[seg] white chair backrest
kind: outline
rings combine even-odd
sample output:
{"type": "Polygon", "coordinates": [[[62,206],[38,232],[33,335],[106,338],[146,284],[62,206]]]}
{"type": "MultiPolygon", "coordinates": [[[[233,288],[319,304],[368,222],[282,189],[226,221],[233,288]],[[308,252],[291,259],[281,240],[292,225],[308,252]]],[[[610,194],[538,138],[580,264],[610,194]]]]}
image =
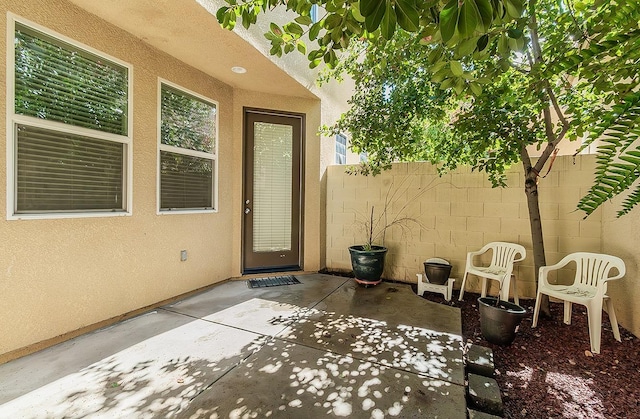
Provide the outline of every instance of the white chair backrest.
{"type": "Polygon", "coordinates": [[[578,252],[566,256],[563,260],[568,262],[573,260],[576,264],[576,274],[574,284],[583,287],[591,287],[596,288],[606,286],[606,280],[611,280],[618,279],[625,275],[626,269],[624,262],[619,257],[603,254],[583,252],[578,252]],[[611,275],[611,271],[614,267],[619,272],[615,275],[611,275]]]}
{"type": "Polygon", "coordinates": [[[491,267],[498,267],[507,268],[517,260],[523,260],[526,256],[526,250],[522,245],[513,243],[501,242],[494,242],[486,244],[485,248],[492,248],[492,256],[491,267]],[[515,257],[519,254],[519,258],[515,257]]]}

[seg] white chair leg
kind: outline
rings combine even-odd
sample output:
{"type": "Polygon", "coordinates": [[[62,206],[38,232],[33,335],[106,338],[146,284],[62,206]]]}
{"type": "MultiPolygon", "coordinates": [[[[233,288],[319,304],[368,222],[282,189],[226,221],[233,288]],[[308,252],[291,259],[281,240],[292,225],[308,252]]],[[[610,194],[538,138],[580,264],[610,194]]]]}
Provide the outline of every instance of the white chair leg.
{"type": "Polygon", "coordinates": [[[517,285],[517,278],[512,273],[511,277],[513,288],[514,301],[516,305],[519,305],[519,299],[517,285]]]}
{"type": "Polygon", "coordinates": [[[605,300],[610,321],[612,329],[614,336],[617,341],[621,341],[621,338],[618,325],[617,319],[614,308],[613,303],[610,297],[605,296],[605,300]]]}
{"type": "Polygon", "coordinates": [[[501,287],[500,294],[500,298],[505,301],[509,301],[509,297],[510,287],[511,278],[503,278],[503,280],[499,282],[501,287]]]}
{"type": "Polygon", "coordinates": [[[422,279],[422,274],[416,274],[417,276],[417,295],[422,297],[425,291],[424,288],[424,285],[422,279]]]}
{"type": "Polygon", "coordinates": [[[586,306],[587,308],[587,313],[588,317],[589,329],[591,352],[595,354],[600,354],[601,333],[602,311],[602,307],[597,304],[590,304],[586,306]]]}
{"type": "Polygon", "coordinates": [[[486,297],[487,291],[487,279],[483,277],[482,279],[481,288],[481,297],[486,297]]]}
{"type": "Polygon", "coordinates": [[[459,301],[462,301],[467,278],[468,274],[469,273],[465,271],[465,273],[463,277],[463,280],[461,285],[459,297],[459,301]]]}
{"type": "Polygon", "coordinates": [[[572,307],[572,302],[564,300],[564,318],[563,322],[568,325],[572,324],[571,323],[572,307]]]}
{"type": "Polygon", "coordinates": [[[449,278],[447,288],[447,292],[446,301],[450,301],[452,297],[453,286],[455,281],[455,279],[449,278]]]}
{"type": "Polygon", "coordinates": [[[534,328],[537,327],[537,324],[540,306],[541,300],[541,294],[539,291],[537,294],[534,310],[532,326],[530,327],[534,328]]]}

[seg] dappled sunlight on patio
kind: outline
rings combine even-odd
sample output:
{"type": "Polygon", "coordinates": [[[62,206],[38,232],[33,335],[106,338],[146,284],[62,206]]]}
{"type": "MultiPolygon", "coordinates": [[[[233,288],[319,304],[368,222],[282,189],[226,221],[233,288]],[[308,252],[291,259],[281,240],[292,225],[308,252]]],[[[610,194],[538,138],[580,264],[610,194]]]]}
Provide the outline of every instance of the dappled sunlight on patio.
{"type": "Polygon", "coordinates": [[[266,416],[407,417],[465,417],[462,335],[441,331],[459,320],[459,311],[418,299],[408,286],[381,284],[377,289],[361,289],[341,278],[309,275],[301,278],[302,284],[271,290],[250,291],[237,282],[230,282],[185,300],[73,340],[34,355],[0,367],[0,398],[8,382],[21,384],[0,400],[0,409],[11,417],[125,417],[148,418],[164,416],[249,418],[266,416]],[[33,365],[40,365],[44,372],[31,381],[33,365]],[[428,317],[443,318],[453,314],[453,320],[431,322],[428,317]],[[371,299],[384,301],[384,306],[369,305],[371,299]]]}
{"type": "Polygon", "coordinates": [[[172,414],[186,407],[190,400],[240,361],[247,354],[259,349],[268,338],[197,320],[133,344],[129,347],[76,371],[71,371],[52,382],[38,387],[3,405],[1,410],[13,417],[81,417],[87,416],[154,417],[172,414]]]}
{"type": "Polygon", "coordinates": [[[462,336],[439,332],[425,328],[406,325],[390,326],[385,322],[373,319],[312,309],[303,313],[295,326],[282,333],[279,337],[313,347],[347,354],[353,357],[416,373],[426,374],[432,377],[459,383],[462,378],[451,374],[460,369],[462,364],[462,336]]]}
{"type": "MultiPolygon", "coordinates": [[[[235,398],[235,405],[229,417],[250,417],[305,415],[312,417],[328,415],[343,417],[347,416],[380,418],[385,417],[400,417],[427,412],[431,414],[439,409],[433,403],[442,397],[460,393],[462,387],[424,376],[419,376],[402,372],[386,366],[359,360],[349,356],[326,352],[314,359],[307,357],[311,350],[302,346],[275,340],[267,343],[263,349],[255,354],[238,367],[245,382],[263,383],[262,392],[235,398]]],[[[189,409],[190,417],[226,417],[219,409],[217,401],[239,389],[235,387],[240,381],[225,377],[221,380],[222,392],[206,392],[195,404],[202,403],[201,407],[189,409]]]]}

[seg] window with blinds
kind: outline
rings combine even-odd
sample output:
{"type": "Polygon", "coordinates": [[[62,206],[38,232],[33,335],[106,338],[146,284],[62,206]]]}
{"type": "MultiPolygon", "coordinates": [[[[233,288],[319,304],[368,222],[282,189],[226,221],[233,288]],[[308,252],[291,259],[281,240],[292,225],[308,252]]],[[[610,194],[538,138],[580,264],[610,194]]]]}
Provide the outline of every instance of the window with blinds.
{"type": "Polygon", "coordinates": [[[217,104],[196,94],[161,81],[160,86],[160,192],[160,211],[201,210],[215,210],[215,176],[217,160],[217,104]]]}
{"type": "Polygon", "coordinates": [[[336,147],[335,152],[335,164],[346,164],[346,155],[347,147],[346,145],[347,141],[345,136],[341,134],[337,134],[335,137],[335,143],[336,147]]]}
{"type": "Polygon", "coordinates": [[[13,215],[94,212],[127,212],[127,165],[130,143],[129,122],[129,68],[125,66],[45,32],[15,21],[13,73],[13,107],[8,106],[13,126],[13,140],[11,147],[14,156],[12,206],[13,215]]]}

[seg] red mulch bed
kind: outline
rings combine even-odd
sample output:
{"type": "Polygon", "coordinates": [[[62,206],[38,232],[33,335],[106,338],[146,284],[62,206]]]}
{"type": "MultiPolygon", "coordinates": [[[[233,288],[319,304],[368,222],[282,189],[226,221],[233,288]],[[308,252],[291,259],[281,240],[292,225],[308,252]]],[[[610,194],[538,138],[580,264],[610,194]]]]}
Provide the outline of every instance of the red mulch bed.
{"type": "Polygon", "coordinates": [[[493,349],[496,369],[496,379],[501,389],[506,418],[640,418],[640,340],[620,326],[622,342],[618,342],[614,339],[608,317],[603,313],[601,353],[593,356],[589,351],[590,347],[586,311],[583,306],[574,305],[571,326],[562,323],[563,305],[558,303],[551,303],[552,318],[540,318],[537,328],[531,329],[534,300],[520,300],[520,305],[526,308],[530,314],[521,322],[515,342],[509,346],[498,346],[486,342],[481,335],[477,299],[480,295],[465,293],[464,301],[458,302],[456,292],[453,299],[449,304],[439,294],[425,293],[425,299],[457,307],[462,310],[463,334],[466,340],[493,349]]]}

